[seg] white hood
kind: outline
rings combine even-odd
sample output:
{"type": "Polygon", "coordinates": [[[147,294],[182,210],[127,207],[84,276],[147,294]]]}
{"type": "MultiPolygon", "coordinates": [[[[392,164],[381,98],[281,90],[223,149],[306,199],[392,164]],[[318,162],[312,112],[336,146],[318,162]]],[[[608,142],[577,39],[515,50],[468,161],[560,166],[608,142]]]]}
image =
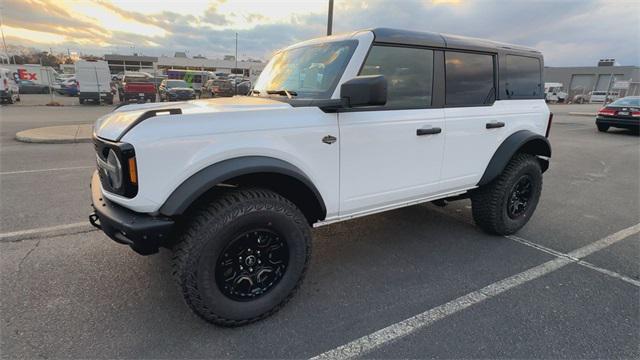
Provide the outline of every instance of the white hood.
{"type": "MultiPolygon", "coordinates": [[[[152,110],[174,109],[179,108],[183,114],[196,114],[226,112],[247,111],[290,108],[289,104],[275,100],[252,96],[235,96],[237,97],[220,98],[161,104],[153,103],[126,105],[116,109],[112,112],[103,116],[97,120],[94,126],[94,131],[95,135],[103,139],[115,141],[143,114],[147,111],[152,110]]],[[[151,121],[154,119],[151,118],[144,121],[151,121]]]]}

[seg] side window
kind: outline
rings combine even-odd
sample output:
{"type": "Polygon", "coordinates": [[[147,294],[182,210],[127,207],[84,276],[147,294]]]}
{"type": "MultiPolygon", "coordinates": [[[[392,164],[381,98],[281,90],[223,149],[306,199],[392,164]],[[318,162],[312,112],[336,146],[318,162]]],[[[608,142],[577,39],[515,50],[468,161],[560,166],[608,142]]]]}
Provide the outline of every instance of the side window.
{"type": "Polygon", "coordinates": [[[510,55],[506,55],[506,68],[505,91],[508,98],[540,98],[542,94],[541,71],[539,59],[530,57],[510,55]]]}
{"type": "Polygon", "coordinates": [[[466,53],[463,52],[445,51],[446,100],[446,104],[455,106],[460,105],[476,105],[489,104],[493,102],[495,98],[494,71],[494,57],[488,54],[466,53]]]}
{"type": "Polygon", "coordinates": [[[384,46],[373,45],[362,69],[359,75],[384,75],[387,81],[387,102],[386,106],[414,108],[419,107],[427,107],[431,106],[432,92],[433,64],[433,51],[424,49],[384,46]]]}

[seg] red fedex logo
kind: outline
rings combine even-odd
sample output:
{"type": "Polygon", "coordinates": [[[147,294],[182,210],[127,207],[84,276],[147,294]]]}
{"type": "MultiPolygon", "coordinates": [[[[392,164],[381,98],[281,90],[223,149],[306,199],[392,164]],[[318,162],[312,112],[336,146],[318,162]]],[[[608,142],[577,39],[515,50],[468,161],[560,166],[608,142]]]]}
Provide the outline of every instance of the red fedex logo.
{"type": "Polygon", "coordinates": [[[37,74],[35,73],[30,73],[25,69],[18,69],[18,75],[19,79],[24,80],[33,80],[37,81],[37,74]]]}

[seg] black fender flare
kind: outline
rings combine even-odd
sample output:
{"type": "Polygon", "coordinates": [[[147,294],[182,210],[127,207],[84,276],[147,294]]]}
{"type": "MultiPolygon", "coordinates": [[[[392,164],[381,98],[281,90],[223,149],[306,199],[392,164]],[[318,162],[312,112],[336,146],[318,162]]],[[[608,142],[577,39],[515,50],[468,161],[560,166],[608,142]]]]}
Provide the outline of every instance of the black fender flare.
{"type": "Polygon", "coordinates": [[[312,192],[318,202],[322,218],[326,215],[326,208],[325,203],[320,193],[306,174],[296,166],[282,160],[270,157],[260,156],[244,156],[221,161],[208,166],[192,175],[175,189],[161,207],[159,212],[166,216],[182,215],[200,196],[211,189],[216,185],[223,183],[227,180],[240,176],[261,173],[273,173],[291,177],[301,182],[312,192]]]}
{"type": "MultiPolygon", "coordinates": [[[[477,185],[480,186],[487,184],[497,177],[504,169],[510,160],[517,152],[522,151],[531,154],[547,158],[551,158],[551,147],[547,138],[528,130],[520,130],[507,137],[498,148],[492,157],[482,177],[477,185]]],[[[547,170],[549,165],[548,159],[540,159],[543,172],[547,170]]]]}

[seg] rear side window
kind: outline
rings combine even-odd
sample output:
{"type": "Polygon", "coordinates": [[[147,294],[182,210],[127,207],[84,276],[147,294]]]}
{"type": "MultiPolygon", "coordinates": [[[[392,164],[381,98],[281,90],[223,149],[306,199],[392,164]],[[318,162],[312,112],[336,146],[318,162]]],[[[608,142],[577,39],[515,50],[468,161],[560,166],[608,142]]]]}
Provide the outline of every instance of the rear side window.
{"type": "Polygon", "coordinates": [[[387,107],[414,108],[427,107],[431,106],[433,69],[433,51],[426,49],[384,46],[373,45],[362,69],[359,75],[384,75],[387,82],[387,107]]]}
{"type": "Polygon", "coordinates": [[[494,57],[488,54],[466,53],[462,52],[446,51],[445,56],[446,96],[446,104],[453,106],[467,106],[489,104],[495,100],[494,69],[494,57]]]}
{"type": "Polygon", "coordinates": [[[539,59],[530,57],[511,55],[506,55],[506,68],[505,91],[508,98],[542,98],[542,91],[541,68],[539,59]]]}

